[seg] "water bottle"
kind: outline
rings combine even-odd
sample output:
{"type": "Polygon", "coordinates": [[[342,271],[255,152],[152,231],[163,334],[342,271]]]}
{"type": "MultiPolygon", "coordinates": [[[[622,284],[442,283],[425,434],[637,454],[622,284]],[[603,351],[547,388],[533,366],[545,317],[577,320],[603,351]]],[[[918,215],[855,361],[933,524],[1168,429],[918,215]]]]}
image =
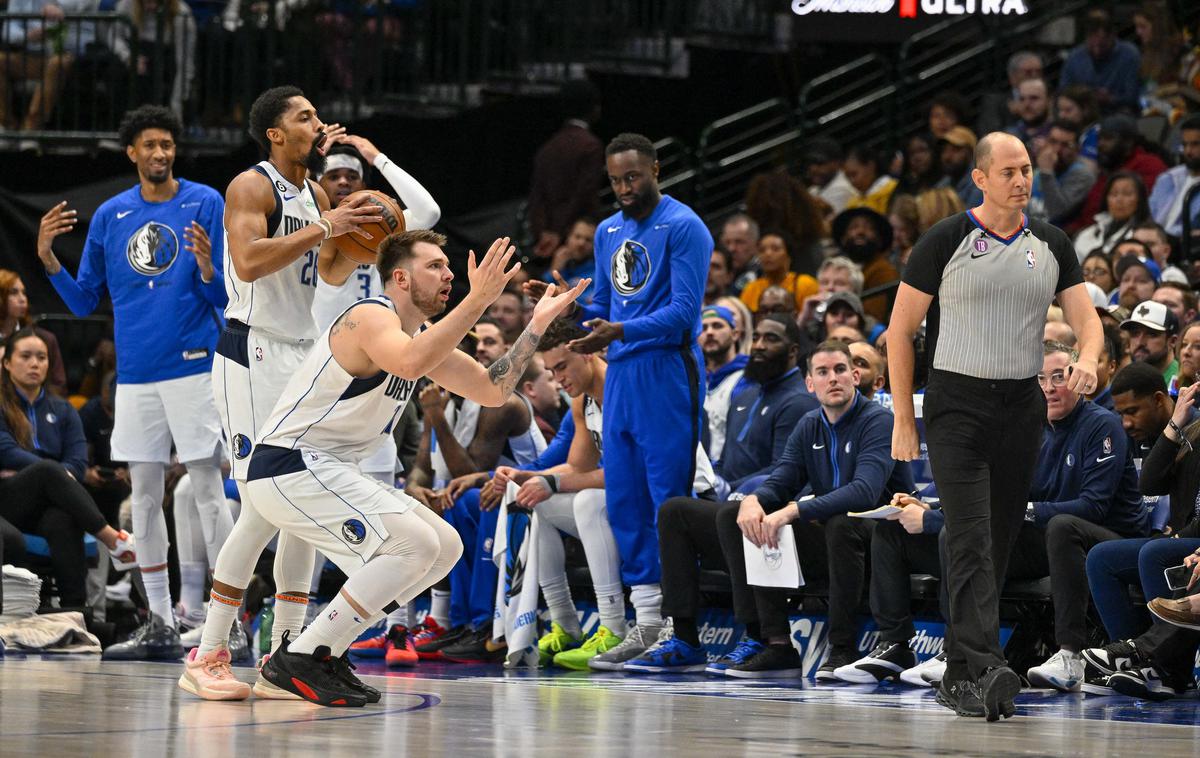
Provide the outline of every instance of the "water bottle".
{"type": "Polygon", "coordinates": [[[266,655],[272,653],[271,644],[274,613],[273,608],[274,602],[274,598],[265,598],[259,628],[259,645],[260,655],[266,655]]]}

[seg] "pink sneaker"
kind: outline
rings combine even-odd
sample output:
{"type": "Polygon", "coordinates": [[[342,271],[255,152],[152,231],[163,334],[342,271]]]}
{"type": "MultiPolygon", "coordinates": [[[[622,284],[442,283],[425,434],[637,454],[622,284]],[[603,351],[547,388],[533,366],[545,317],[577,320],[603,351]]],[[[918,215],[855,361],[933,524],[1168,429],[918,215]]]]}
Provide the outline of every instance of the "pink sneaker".
{"type": "Polygon", "coordinates": [[[110,552],[111,561],[117,571],[126,571],[137,567],[134,536],[123,530],[119,534],[116,548],[110,552]]]}
{"type": "Polygon", "coordinates": [[[192,649],[185,658],[185,671],[177,682],[181,688],[206,700],[245,700],[250,696],[251,686],[236,679],[232,673],[230,665],[231,658],[227,648],[219,647],[202,656],[198,656],[198,648],[192,649]]]}

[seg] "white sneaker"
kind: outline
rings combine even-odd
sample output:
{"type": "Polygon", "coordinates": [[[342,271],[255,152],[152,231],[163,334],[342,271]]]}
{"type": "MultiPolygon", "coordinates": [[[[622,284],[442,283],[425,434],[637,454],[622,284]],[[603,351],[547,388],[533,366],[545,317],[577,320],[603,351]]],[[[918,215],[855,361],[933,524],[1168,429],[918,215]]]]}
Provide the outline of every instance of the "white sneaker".
{"type": "Polygon", "coordinates": [[[611,671],[622,671],[626,662],[638,657],[642,654],[657,641],[663,632],[671,633],[668,626],[635,625],[626,635],[621,643],[607,651],[588,660],[588,667],[594,670],[611,671]]]}
{"type": "Polygon", "coordinates": [[[114,549],[110,551],[110,557],[113,565],[117,571],[126,571],[137,567],[137,562],[134,536],[123,530],[119,532],[117,543],[114,549]]]}
{"type": "Polygon", "coordinates": [[[203,626],[206,618],[206,608],[202,606],[201,608],[190,610],[186,610],[182,604],[177,604],[175,610],[176,620],[181,627],[186,630],[194,630],[203,626]]]}
{"type": "Polygon", "coordinates": [[[917,687],[934,687],[940,684],[946,669],[946,654],[943,652],[899,673],[899,680],[906,684],[917,687]]]}
{"type": "Polygon", "coordinates": [[[1030,668],[1027,673],[1031,686],[1044,688],[1048,687],[1065,692],[1074,692],[1079,691],[1085,675],[1084,661],[1080,654],[1061,649],[1042,665],[1030,668]]]}
{"type": "Polygon", "coordinates": [[[202,623],[201,625],[190,629],[180,635],[181,643],[186,651],[187,650],[199,647],[202,639],[204,627],[202,623]]]}

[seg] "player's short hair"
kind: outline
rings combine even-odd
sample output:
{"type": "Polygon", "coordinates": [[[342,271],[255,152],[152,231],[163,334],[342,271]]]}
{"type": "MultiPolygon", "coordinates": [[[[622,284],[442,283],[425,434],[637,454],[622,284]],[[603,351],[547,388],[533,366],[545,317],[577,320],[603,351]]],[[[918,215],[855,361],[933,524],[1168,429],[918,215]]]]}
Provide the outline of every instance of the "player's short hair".
{"type": "Polygon", "coordinates": [[[379,245],[376,265],[381,279],[385,283],[390,279],[393,272],[411,260],[415,244],[421,242],[428,243],[441,248],[447,244],[447,238],[443,235],[434,231],[425,229],[416,229],[393,233],[386,237],[379,245]]]}
{"type": "Polygon", "coordinates": [[[1113,377],[1111,384],[1111,394],[1114,396],[1133,391],[1134,396],[1139,399],[1159,393],[1167,394],[1167,387],[1166,382],[1160,370],[1152,365],[1143,361],[1137,361],[1129,364],[1119,370],[1113,377]]]}
{"type": "Polygon", "coordinates": [[[577,339],[582,339],[589,333],[573,322],[565,319],[555,319],[542,335],[538,349],[543,352],[553,349],[577,339]]]}
{"type": "MultiPolygon", "coordinates": [[[[1163,281],[1157,285],[1156,289],[1171,289],[1180,292],[1185,310],[1193,310],[1197,308],[1200,303],[1195,292],[1191,288],[1184,284],[1176,281],[1163,281]]],[[[1183,334],[1182,330],[1177,333],[1183,334]]]]}
{"type": "Polygon", "coordinates": [[[1074,123],[1059,119],[1052,121],[1049,125],[1051,129],[1056,129],[1069,132],[1077,138],[1081,131],[1081,127],[1074,123]]]}
{"type": "Polygon", "coordinates": [[[1078,361],[1079,352],[1074,348],[1058,340],[1045,340],[1043,343],[1043,355],[1048,356],[1055,353],[1062,353],[1068,356],[1069,360],[1072,362],[1078,361]]]}
{"type": "Polygon", "coordinates": [[[848,271],[853,291],[857,294],[861,294],[864,284],[864,275],[860,266],[848,257],[843,255],[832,256],[824,260],[818,270],[818,277],[827,269],[838,269],[848,271]]]}
{"type": "Polygon", "coordinates": [[[807,362],[808,373],[811,374],[812,370],[812,362],[816,355],[823,353],[838,353],[842,355],[846,358],[848,365],[852,365],[852,355],[847,344],[840,340],[826,340],[822,342],[809,354],[807,362]]]}
{"type": "Polygon", "coordinates": [[[762,316],[758,323],[760,324],[767,321],[775,322],[783,326],[785,339],[789,345],[795,345],[803,348],[807,346],[808,340],[801,330],[796,320],[783,314],[773,313],[762,316]]]}
{"type": "Polygon", "coordinates": [[[147,129],[160,129],[168,132],[174,141],[178,141],[183,129],[182,122],[176,114],[168,108],[156,105],[143,105],[125,113],[118,130],[118,136],[121,144],[127,147],[133,145],[141,133],[147,129]]]}
{"type": "Polygon", "coordinates": [[[713,251],[713,257],[720,257],[724,259],[727,270],[732,273],[734,269],[733,257],[731,252],[718,242],[714,242],[713,251]]]}
{"type": "Polygon", "coordinates": [[[1181,132],[1186,130],[1191,131],[1200,130],[1200,114],[1196,114],[1187,117],[1181,121],[1178,127],[1178,131],[1181,132]]]}
{"type": "Polygon", "coordinates": [[[657,161],[657,152],[652,142],[644,135],[626,132],[619,134],[610,141],[606,149],[606,157],[632,150],[650,159],[651,162],[657,161]]]}
{"type": "Polygon", "coordinates": [[[291,84],[268,89],[257,97],[250,109],[248,131],[252,139],[267,153],[270,149],[270,143],[265,133],[269,129],[277,126],[281,117],[287,110],[290,99],[304,96],[303,90],[291,84]]]}

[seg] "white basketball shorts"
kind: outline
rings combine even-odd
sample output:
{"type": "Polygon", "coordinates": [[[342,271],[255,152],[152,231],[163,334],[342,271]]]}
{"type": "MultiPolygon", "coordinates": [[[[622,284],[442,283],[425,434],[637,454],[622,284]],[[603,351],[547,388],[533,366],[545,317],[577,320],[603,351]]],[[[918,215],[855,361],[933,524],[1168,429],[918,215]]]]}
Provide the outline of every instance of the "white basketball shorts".
{"type": "Polygon", "coordinates": [[[117,384],[114,400],[114,426],[111,439],[111,458],[124,462],[170,463],[171,444],[173,440],[179,460],[184,462],[210,460],[221,450],[221,428],[213,397],[210,373],[204,373],[157,382],[117,384]]]}

